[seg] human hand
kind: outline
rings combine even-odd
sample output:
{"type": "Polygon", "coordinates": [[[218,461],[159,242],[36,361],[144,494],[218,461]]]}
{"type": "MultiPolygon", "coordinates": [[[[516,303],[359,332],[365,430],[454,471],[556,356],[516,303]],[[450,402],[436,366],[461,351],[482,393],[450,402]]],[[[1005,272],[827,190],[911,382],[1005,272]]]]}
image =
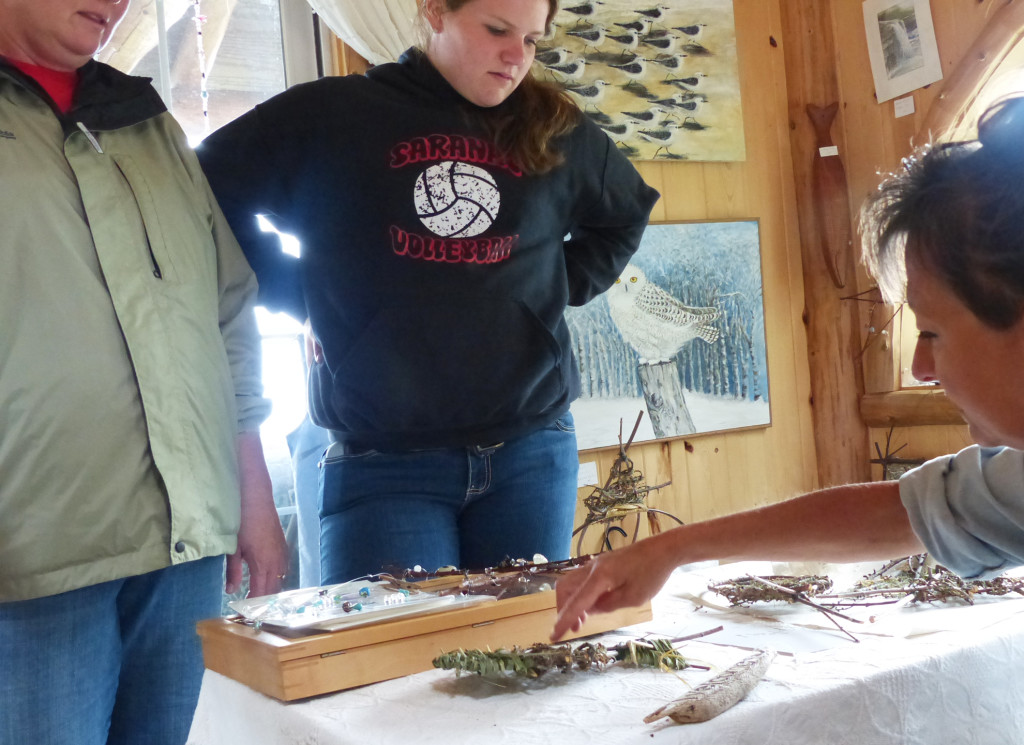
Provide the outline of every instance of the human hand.
{"type": "Polygon", "coordinates": [[[609,612],[620,608],[641,605],[656,594],[668,577],[675,565],[671,558],[661,552],[661,542],[652,537],[624,548],[600,555],[589,563],[562,576],[556,584],[556,598],[558,614],[551,636],[552,641],[557,641],[570,631],[577,631],[591,612],[609,612]]]}
{"type": "Polygon", "coordinates": [[[258,433],[242,433],[238,439],[238,455],[241,495],[241,523],[238,536],[238,550],[227,558],[225,591],[230,594],[236,592],[241,585],[244,562],[249,568],[249,597],[255,597],[279,592],[288,567],[288,548],[273,499],[272,485],[266,465],[258,433]]]}

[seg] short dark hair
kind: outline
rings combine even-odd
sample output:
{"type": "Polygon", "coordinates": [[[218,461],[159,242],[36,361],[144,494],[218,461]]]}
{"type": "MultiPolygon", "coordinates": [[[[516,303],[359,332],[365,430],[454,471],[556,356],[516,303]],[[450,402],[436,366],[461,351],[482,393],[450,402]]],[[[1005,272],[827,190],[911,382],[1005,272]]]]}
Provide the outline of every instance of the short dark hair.
{"type": "Polygon", "coordinates": [[[865,263],[889,303],[905,298],[905,263],[909,254],[942,281],[984,324],[996,329],[1009,329],[1024,315],[1024,97],[1003,98],[985,111],[978,123],[978,140],[924,146],[903,160],[901,172],[888,175],[860,212],[865,263]]]}

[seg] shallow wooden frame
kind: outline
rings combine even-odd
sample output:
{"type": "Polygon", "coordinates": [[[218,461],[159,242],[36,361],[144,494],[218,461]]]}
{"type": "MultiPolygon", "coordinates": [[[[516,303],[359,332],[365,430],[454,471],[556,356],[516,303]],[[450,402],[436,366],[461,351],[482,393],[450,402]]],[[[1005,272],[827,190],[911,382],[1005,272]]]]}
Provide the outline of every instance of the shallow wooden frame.
{"type": "MultiPolygon", "coordinates": [[[[206,667],[281,701],[291,701],[391,679],[432,669],[432,660],[443,652],[465,649],[525,646],[548,640],[556,615],[554,591],[546,591],[489,603],[337,631],[290,639],[222,618],[205,620],[198,624],[206,667]]],[[[568,639],[580,638],[647,621],[653,617],[650,605],[590,616],[582,627],[568,639]]]]}

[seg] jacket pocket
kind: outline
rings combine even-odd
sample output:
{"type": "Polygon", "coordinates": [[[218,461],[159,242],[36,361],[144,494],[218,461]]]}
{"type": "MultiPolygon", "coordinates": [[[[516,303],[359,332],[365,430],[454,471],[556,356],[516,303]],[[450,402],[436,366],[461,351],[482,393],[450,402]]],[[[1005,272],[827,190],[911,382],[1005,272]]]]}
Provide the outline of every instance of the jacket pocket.
{"type": "Polygon", "coordinates": [[[134,197],[145,228],[147,245],[139,250],[147,251],[154,275],[158,278],[177,282],[189,282],[197,277],[215,276],[216,269],[215,258],[216,254],[211,231],[211,209],[200,198],[198,190],[181,166],[181,174],[173,174],[173,165],[162,163],[152,170],[160,176],[159,189],[155,189],[144,169],[139,166],[130,154],[114,153],[112,157],[134,197]]]}

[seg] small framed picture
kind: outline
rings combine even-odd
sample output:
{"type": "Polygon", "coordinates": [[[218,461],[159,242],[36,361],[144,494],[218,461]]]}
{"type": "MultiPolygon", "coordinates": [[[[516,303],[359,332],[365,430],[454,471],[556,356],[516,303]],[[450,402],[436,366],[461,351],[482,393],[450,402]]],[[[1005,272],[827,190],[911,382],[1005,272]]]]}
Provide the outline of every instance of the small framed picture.
{"type": "Polygon", "coordinates": [[[881,103],[942,79],[942,72],[930,9],[929,0],[863,0],[863,10],[867,42],[877,99],[881,103]]]}

